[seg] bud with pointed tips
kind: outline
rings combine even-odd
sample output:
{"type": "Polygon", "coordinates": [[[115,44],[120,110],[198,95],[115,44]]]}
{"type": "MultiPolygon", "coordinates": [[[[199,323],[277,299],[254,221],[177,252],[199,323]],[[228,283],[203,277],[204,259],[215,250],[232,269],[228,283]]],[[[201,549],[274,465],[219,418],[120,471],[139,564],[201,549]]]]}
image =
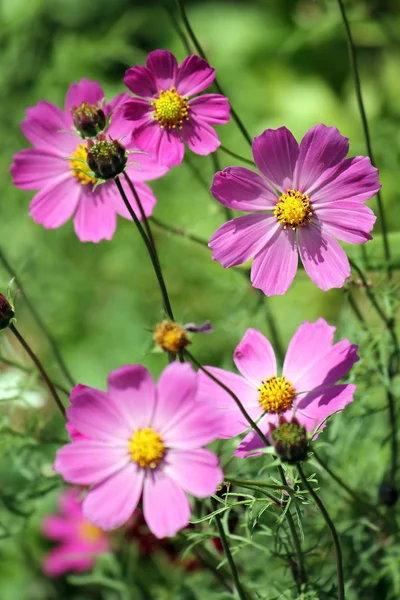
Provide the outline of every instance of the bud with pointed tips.
{"type": "Polygon", "coordinates": [[[83,102],[79,107],[75,106],[72,107],[71,112],[74,125],[77,130],[80,134],[82,138],[90,138],[95,137],[106,128],[107,120],[103,111],[99,105],[92,105],[85,102],[83,102]]]}
{"type": "Polygon", "coordinates": [[[117,140],[107,139],[105,134],[99,134],[97,138],[88,140],[87,151],[87,163],[96,178],[100,180],[108,180],[114,178],[123,172],[127,162],[128,154],[125,148],[117,140]]]}
{"type": "Polygon", "coordinates": [[[0,330],[8,327],[12,318],[14,317],[14,312],[10,304],[4,295],[0,293],[0,330]]]}
{"type": "Polygon", "coordinates": [[[294,417],[291,421],[287,421],[285,417],[281,416],[277,427],[271,424],[270,429],[272,442],[276,452],[283,462],[292,464],[306,459],[309,447],[309,443],[306,430],[294,417]]]}

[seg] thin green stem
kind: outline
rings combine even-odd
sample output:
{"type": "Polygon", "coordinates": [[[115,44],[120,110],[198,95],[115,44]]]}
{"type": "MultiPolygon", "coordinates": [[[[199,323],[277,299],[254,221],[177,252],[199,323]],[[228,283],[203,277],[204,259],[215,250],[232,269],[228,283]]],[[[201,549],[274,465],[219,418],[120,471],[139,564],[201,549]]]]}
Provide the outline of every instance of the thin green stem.
{"type": "MultiPolygon", "coordinates": [[[[33,370],[26,366],[22,365],[17,362],[0,355],[0,362],[29,374],[33,374],[33,370]]],[[[60,384],[52,380],[53,386],[68,397],[70,396],[70,391],[60,384]]]]}
{"type": "Polygon", "coordinates": [[[124,170],[123,176],[129,187],[135,199],[139,209],[141,215],[141,219],[145,229],[147,235],[152,247],[153,252],[159,264],[159,260],[153,235],[146,215],[141,201],[136,189],[133,183],[125,171],[124,170]]]}
{"type": "Polygon", "coordinates": [[[0,260],[12,279],[13,277],[16,284],[23,296],[26,304],[33,317],[52,349],[55,359],[59,365],[60,369],[71,386],[76,385],[71,374],[52,335],[48,329],[39,313],[36,309],[35,305],[31,302],[27,294],[19,276],[18,277],[15,270],[11,265],[9,261],[6,257],[2,249],[0,247],[0,260]]]}
{"type": "Polygon", "coordinates": [[[336,562],[338,585],[338,600],[345,600],[345,594],[343,570],[343,564],[341,548],[339,538],[334,524],[321,500],[308,481],[303,471],[301,464],[296,465],[303,484],[319,509],[330,531],[334,545],[336,557],[336,562]]]}
{"type": "Polygon", "coordinates": [[[290,493],[292,492],[292,488],[287,485],[281,485],[269,483],[265,483],[261,481],[253,480],[243,480],[232,477],[228,475],[229,476],[224,476],[224,481],[234,485],[240,486],[249,485],[261,487],[265,487],[270,489],[279,490],[284,490],[290,493]]]}
{"type": "Polygon", "coordinates": [[[214,556],[208,550],[205,546],[201,547],[194,547],[192,550],[193,553],[198,559],[214,576],[229,593],[232,593],[233,591],[232,585],[227,581],[224,573],[222,573],[215,563],[216,562],[214,556]]]}
{"type": "Polygon", "coordinates": [[[151,215],[150,221],[156,225],[160,229],[171,234],[180,236],[192,241],[201,246],[208,249],[208,245],[206,241],[182,228],[177,227],[164,223],[157,218],[151,215]]]}
{"type": "MultiPolygon", "coordinates": [[[[264,305],[265,309],[265,317],[270,331],[271,337],[278,361],[282,365],[284,360],[284,356],[285,356],[279,332],[275,321],[269,308],[269,303],[270,301],[260,289],[259,294],[258,309],[261,309],[264,305]]],[[[242,269],[241,271],[245,276],[246,274],[242,269]]]]}
{"type": "MultiPolygon", "coordinates": [[[[365,109],[362,93],[362,89],[357,60],[356,49],[352,35],[343,0],[337,0],[345,29],[349,51],[351,68],[353,75],[356,96],[362,124],[367,151],[373,165],[375,165],[368,122],[365,109]]],[[[380,191],[377,191],[377,201],[382,230],[384,253],[387,265],[387,271],[389,279],[393,278],[390,261],[390,249],[388,239],[387,228],[384,209],[380,191]]]]}
{"type": "Polygon", "coordinates": [[[224,145],[220,145],[218,149],[238,160],[254,167],[254,161],[249,159],[247,159],[223,146],[224,145]]]}
{"type": "MultiPolygon", "coordinates": [[[[177,0],[178,8],[183,22],[190,38],[199,55],[205,60],[209,62],[206,55],[189,22],[182,0],[177,0]]],[[[233,118],[242,134],[251,147],[252,145],[252,140],[250,136],[242,122],[237,113],[230,102],[231,113],[233,118]]],[[[216,77],[214,81],[215,86],[221,95],[226,96],[219,83],[216,77]]]]}
{"type": "Polygon", "coordinates": [[[62,403],[52,382],[48,376],[44,368],[39,359],[33,351],[22,335],[21,335],[12,322],[9,326],[10,331],[12,332],[18,341],[20,343],[34,363],[39,371],[44,381],[64,418],[66,418],[65,408],[62,403]]]}
{"type": "MultiPolygon", "coordinates": [[[[230,550],[227,538],[223,527],[221,518],[219,514],[216,514],[215,517],[218,532],[224,551],[232,576],[233,582],[240,600],[248,600],[248,597],[243,588],[240,581],[238,572],[230,550]]],[[[213,510],[217,510],[217,504],[214,498],[211,498],[211,502],[213,510]]]]}

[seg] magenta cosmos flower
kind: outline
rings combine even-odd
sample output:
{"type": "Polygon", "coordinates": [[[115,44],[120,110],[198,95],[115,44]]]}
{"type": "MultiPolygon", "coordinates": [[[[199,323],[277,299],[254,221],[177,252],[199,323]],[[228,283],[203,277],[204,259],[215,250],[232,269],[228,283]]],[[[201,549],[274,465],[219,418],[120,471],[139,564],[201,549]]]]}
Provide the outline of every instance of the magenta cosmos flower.
{"type": "Polygon", "coordinates": [[[184,141],[195,154],[205,155],[214,152],[220,144],[217,134],[211,126],[215,124],[226,124],[230,117],[230,109],[227,97],[219,94],[205,94],[189,99],[210,86],[215,78],[215,70],[203,59],[195,55],[189,56],[178,66],[175,56],[167,50],[156,50],[149,54],[145,66],[135,66],[127,71],[124,81],[127,87],[139,97],[128,101],[125,106],[125,117],[134,122],[133,138],[138,147],[153,154],[163,164],[170,166],[179,165],[184,157],[184,141]]]}
{"type": "MultiPolygon", "coordinates": [[[[65,111],[46,101],[41,101],[34,107],[27,110],[27,115],[21,126],[23,133],[34,147],[20,151],[15,155],[11,170],[14,185],[26,190],[40,190],[35,196],[30,206],[30,215],[47,229],[58,228],[73,216],[75,232],[82,242],[98,242],[103,239],[111,240],[115,231],[118,214],[126,218],[131,219],[114,182],[110,181],[93,189],[96,180],[90,174],[90,169],[82,161],[86,160],[86,140],[80,136],[95,122],[98,126],[94,129],[100,129],[112,115],[106,133],[113,139],[123,138],[122,142],[130,154],[126,172],[135,185],[146,215],[151,215],[156,199],[151,190],[144,182],[161,176],[168,170],[143,153],[134,154],[135,146],[128,142],[132,126],[122,117],[121,105],[130,96],[125,93],[114,98],[109,104],[105,103],[103,91],[98,83],[82,79],[80,83],[71,85],[66,96],[65,111]],[[81,131],[75,128],[74,124],[80,127],[81,131]]],[[[139,219],[140,212],[125,180],[121,176],[121,182],[139,219]]]]}
{"type": "Polygon", "coordinates": [[[59,498],[60,513],[56,515],[48,515],[44,520],[42,526],[43,534],[50,539],[59,542],[58,547],[52,550],[44,560],[43,569],[50,576],[58,576],[68,572],[82,572],[90,570],[95,562],[97,555],[107,552],[109,548],[109,540],[104,531],[93,525],[82,514],[82,503],[79,497],[82,493],[78,490],[70,488],[63,492],[59,498]]]}
{"type": "Polygon", "coordinates": [[[291,132],[284,127],[275,130],[269,129],[253,140],[253,157],[260,174],[243,167],[229,167],[215,175],[211,190],[215,198],[226,207],[251,213],[228,222],[215,232],[208,245],[213,251],[212,257],[226,268],[243,263],[254,257],[251,270],[251,282],[268,296],[285,294],[292,282],[298,267],[298,249],[305,270],[314,283],[324,291],[336,287],[342,287],[345,280],[350,274],[350,266],[345,252],[335,239],[355,244],[368,241],[376,218],[371,209],[364,205],[380,188],[377,170],[371,164],[369,158],[358,156],[346,160],[349,144],[336,128],[319,124],[308,131],[299,146],[291,132]]]}
{"type": "Polygon", "coordinates": [[[71,406],[67,410],[68,421],[76,430],[91,439],[76,440],[62,448],[57,454],[55,469],[66,481],[80,485],[92,485],[83,502],[83,514],[93,523],[106,530],[121,526],[131,517],[141,497],[145,519],[151,531],[159,538],[173,535],[188,524],[191,510],[186,492],[198,497],[207,497],[214,493],[223,477],[217,456],[203,447],[217,437],[218,425],[212,415],[196,402],[197,376],[189,364],[172,363],[163,371],[156,389],[149,372],[141,365],[125,366],[111,373],[108,379],[108,393],[95,389],[79,385],[73,390],[71,406]]]}
{"type": "MultiPolygon", "coordinates": [[[[241,376],[215,367],[206,367],[210,372],[236,394],[252,419],[257,421],[260,430],[269,437],[270,425],[278,425],[279,416],[283,416],[289,421],[294,415],[300,424],[312,433],[331,414],[342,409],[352,400],[356,386],[351,384],[335,385],[350,369],[358,359],[357,348],[346,339],[334,344],[333,339],[335,327],[329,326],[324,319],[318,319],[315,323],[305,322],[299,327],[289,344],[281,375],[278,374],[276,359],[270,342],[256,329],[248,329],[234,353],[234,360],[241,376]]],[[[199,398],[201,402],[213,397],[220,414],[219,420],[221,424],[219,437],[226,438],[236,436],[249,428],[248,423],[239,410],[230,395],[203,373],[199,373],[199,398]]],[[[235,454],[243,457],[250,451],[265,446],[258,435],[251,431],[243,440],[235,454]]]]}

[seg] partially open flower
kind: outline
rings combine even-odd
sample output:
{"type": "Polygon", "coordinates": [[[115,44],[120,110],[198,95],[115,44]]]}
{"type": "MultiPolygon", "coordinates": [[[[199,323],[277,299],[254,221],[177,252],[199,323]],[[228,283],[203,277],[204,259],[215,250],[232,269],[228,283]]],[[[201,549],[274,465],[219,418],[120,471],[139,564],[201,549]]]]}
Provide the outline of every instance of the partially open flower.
{"type": "Polygon", "coordinates": [[[82,138],[95,137],[106,128],[107,120],[103,110],[99,104],[93,105],[83,101],[78,107],[74,105],[71,110],[72,117],[75,128],[80,134],[82,138]]]}
{"type": "Polygon", "coordinates": [[[173,321],[165,320],[157,324],[156,324],[153,338],[156,344],[165,351],[174,354],[178,353],[191,343],[184,327],[173,321]]]}
{"type": "Polygon", "coordinates": [[[287,421],[284,417],[280,417],[278,427],[271,424],[271,438],[276,452],[283,462],[295,463],[306,459],[309,445],[306,429],[294,417],[291,421],[287,421]]]}
{"type": "Polygon", "coordinates": [[[88,140],[87,157],[87,163],[97,179],[109,180],[122,173],[126,165],[128,154],[125,148],[117,140],[107,139],[104,134],[100,134],[95,140],[88,140]]]}
{"type": "Polygon", "coordinates": [[[10,304],[4,295],[0,293],[0,330],[8,327],[11,319],[14,317],[14,312],[10,304]]]}

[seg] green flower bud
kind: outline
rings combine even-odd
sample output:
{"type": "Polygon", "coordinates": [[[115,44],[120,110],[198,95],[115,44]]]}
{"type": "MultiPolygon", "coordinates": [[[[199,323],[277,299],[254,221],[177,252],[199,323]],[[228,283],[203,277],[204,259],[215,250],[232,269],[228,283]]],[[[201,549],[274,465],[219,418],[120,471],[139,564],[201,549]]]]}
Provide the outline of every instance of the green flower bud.
{"type": "Polygon", "coordinates": [[[9,327],[10,321],[14,316],[14,312],[10,304],[4,295],[0,293],[0,330],[9,327]]]}
{"type": "Polygon", "coordinates": [[[96,137],[99,133],[105,129],[107,121],[103,110],[97,105],[91,105],[83,101],[79,107],[73,106],[71,112],[74,125],[81,135],[82,138],[92,137],[96,137]]]}
{"type": "Polygon", "coordinates": [[[306,430],[294,417],[290,423],[284,417],[280,417],[278,427],[271,426],[271,437],[276,452],[283,462],[292,463],[292,464],[306,459],[309,447],[309,444],[306,430]]]}
{"type": "Polygon", "coordinates": [[[95,140],[88,140],[87,157],[87,164],[97,179],[108,180],[114,178],[123,172],[127,162],[128,154],[123,146],[117,140],[107,139],[104,134],[100,134],[95,140]]]}

